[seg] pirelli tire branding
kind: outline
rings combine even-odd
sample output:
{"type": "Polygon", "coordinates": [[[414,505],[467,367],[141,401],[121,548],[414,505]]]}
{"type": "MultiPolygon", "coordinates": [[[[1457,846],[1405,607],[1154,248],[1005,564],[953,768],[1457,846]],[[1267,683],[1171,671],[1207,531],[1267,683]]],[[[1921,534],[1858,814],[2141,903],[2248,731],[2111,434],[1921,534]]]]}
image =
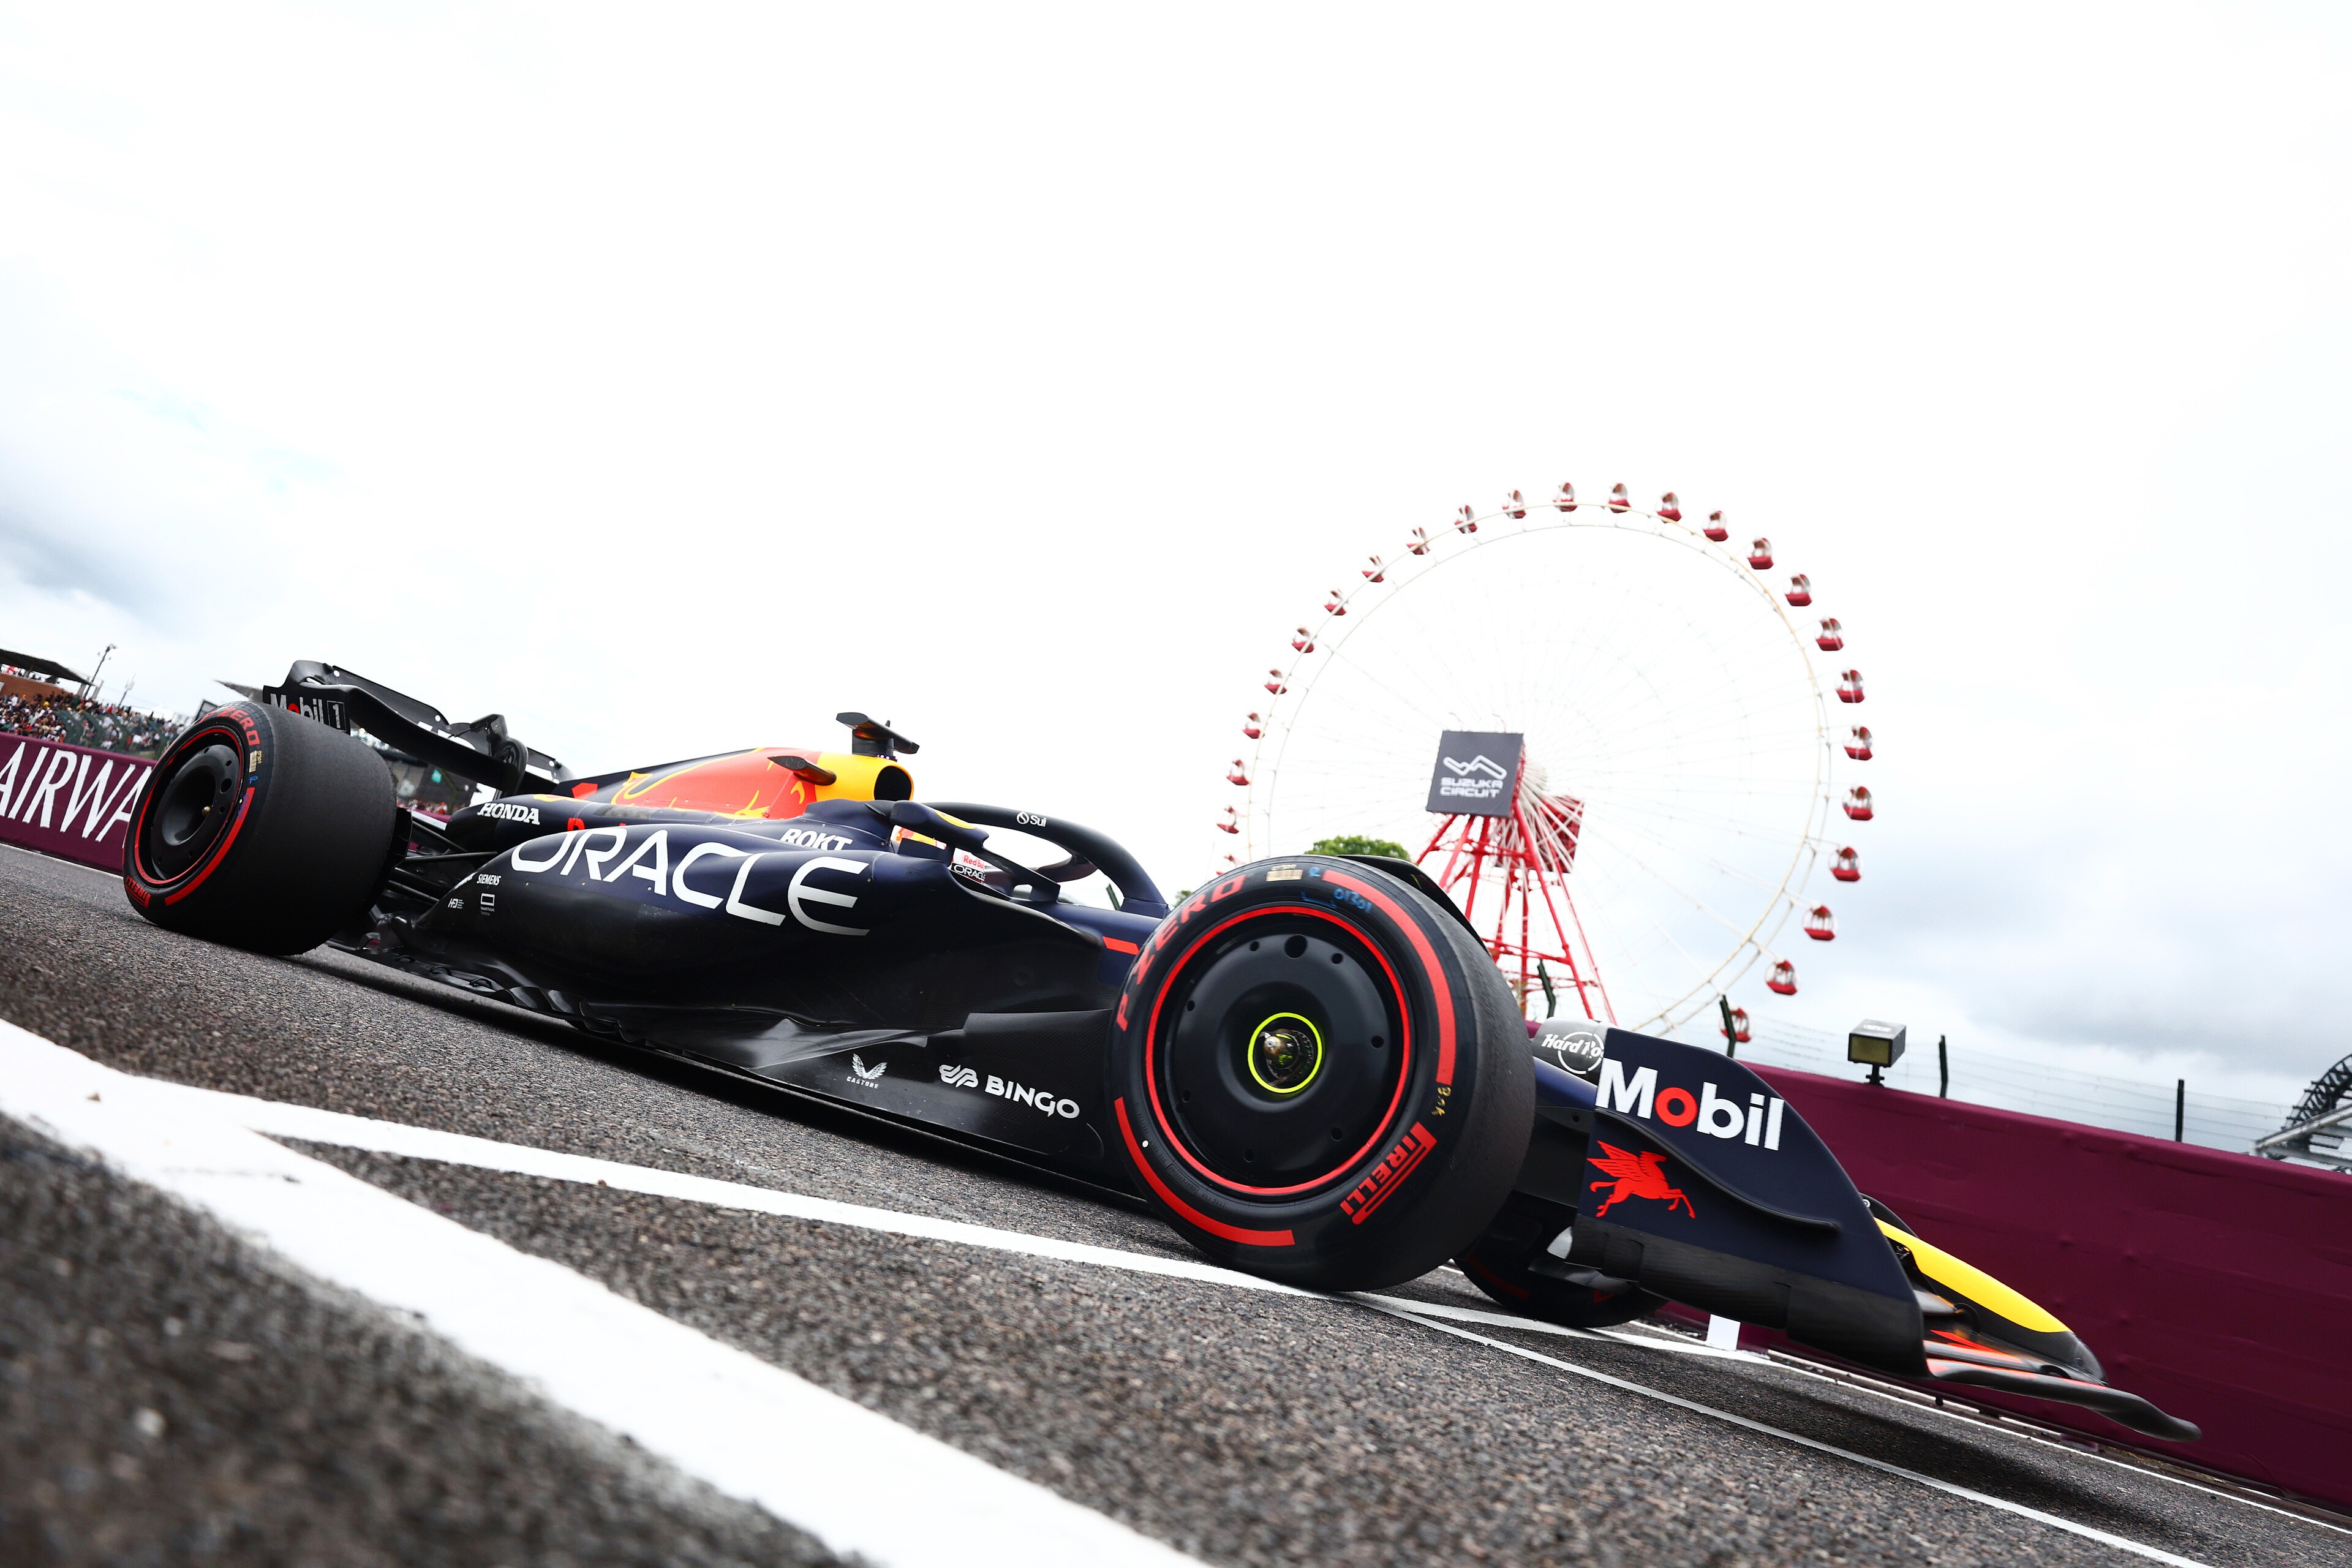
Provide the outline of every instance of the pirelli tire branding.
{"type": "MultiPolygon", "coordinates": [[[[1377,1289],[1417,1275],[1466,1248],[1507,1194],[1532,1125],[1533,1072],[1525,1027],[1497,970],[1457,919],[1398,879],[1338,858],[1297,855],[1238,868],[1182,900],[1141,945],[1114,1013],[1108,1094],[1111,1135],[1172,1223],[1205,1251],[1253,1271],[1323,1289],[1377,1289]],[[1245,1060],[1216,1079],[1233,1086],[1216,1137],[1202,1130],[1202,1104],[1215,1098],[1200,1068],[1199,1025],[1175,1021],[1228,1008],[1245,1026],[1265,1013],[1331,1026],[1322,1074],[1358,1065],[1363,1070],[1320,1103],[1332,1109],[1312,1130],[1327,1162],[1291,1157],[1284,1179],[1252,1174],[1268,1163],[1269,1150],[1251,1145],[1251,1128],[1281,1129],[1292,1100],[1252,1090],[1245,1060]],[[1333,974],[1357,973],[1382,1001],[1384,1024],[1320,1015],[1289,964],[1333,974]],[[1280,1001],[1256,1001],[1259,984],[1280,1001]]],[[[1244,1048],[1252,1034],[1247,1026],[1229,1037],[1244,1048]]]]}
{"type": "Polygon", "coordinates": [[[1422,1122],[1416,1121],[1402,1140],[1342,1200],[1341,1208],[1351,1224],[1361,1225],[1436,1147],[1436,1141],[1422,1122]]]}

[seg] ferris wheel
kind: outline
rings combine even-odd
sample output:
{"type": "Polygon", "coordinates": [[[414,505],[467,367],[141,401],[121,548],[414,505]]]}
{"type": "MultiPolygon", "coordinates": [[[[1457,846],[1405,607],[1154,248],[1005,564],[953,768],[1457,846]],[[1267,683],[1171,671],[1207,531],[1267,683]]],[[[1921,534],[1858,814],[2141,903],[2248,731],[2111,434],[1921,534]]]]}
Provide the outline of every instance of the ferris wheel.
{"type": "MultiPolygon", "coordinates": [[[[1665,1035],[1695,1020],[1759,967],[1769,993],[1794,995],[1799,973],[1787,942],[1833,942],[1837,921],[1814,880],[1859,881],[1862,859],[1845,837],[1875,812],[1870,789],[1836,776],[1873,757],[1861,673],[1846,665],[1842,623],[1817,611],[1808,574],[1781,574],[1769,538],[1736,545],[1721,510],[1694,525],[1670,491],[1651,510],[1632,503],[1622,483],[1595,504],[1568,485],[1533,503],[1515,490],[1484,514],[1470,505],[1355,569],[1294,632],[1265,677],[1225,781],[1241,795],[1218,819],[1226,861],[1245,861],[1351,837],[1397,845],[1453,895],[1534,1016],[1559,1011],[1665,1035]]],[[[1746,1010],[1733,1008],[1733,1027],[1746,1038],[1746,1010]]]]}

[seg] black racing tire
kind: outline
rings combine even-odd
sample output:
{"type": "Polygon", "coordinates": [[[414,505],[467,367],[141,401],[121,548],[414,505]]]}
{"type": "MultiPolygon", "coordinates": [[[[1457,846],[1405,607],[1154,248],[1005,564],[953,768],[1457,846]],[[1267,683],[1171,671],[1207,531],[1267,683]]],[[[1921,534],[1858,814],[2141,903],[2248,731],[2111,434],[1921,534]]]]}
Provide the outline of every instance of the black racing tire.
{"type": "Polygon", "coordinates": [[[1108,1072],[1112,1131],[1163,1216],[1198,1248],[1222,1263],[1306,1289],[1374,1289],[1419,1277],[1465,1249],[1507,1199],[1523,1160],[1533,1121],[1534,1081],[1524,1022],[1496,966],[1459,919],[1402,880],[1342,858],[1303,856],[1242,867],[1179,905],[1142,946],[1115,1012],[1108,1072]]]}
{"type": "Polygon", "coordinates": [[[206,713],[164,750],[143,788],[126,838],[124,878],[127,898],[144,918],[167,929],[267,954],[306,952],[364,913],[387,868],[398,813],[389,769],[371,747],[324,724],[259,702],[241,702],[206,713]]]}
{"type": "Polygon", "coordinates": [[[1574,1210],[1515,1193],[1488,1230],[1454,1259],[1456,1267],[1486,1296],[1513,1313],[1570,1327],[1591,1329],[1615,1326],[1646,1315],[1666,1303],[1664,1298],[1627,1283],[1611,1289],[1580,1284],[1532,1271],[1528,1262],[1542,1260],[1543,1245],[1574,1219],[1574,1210]]]}

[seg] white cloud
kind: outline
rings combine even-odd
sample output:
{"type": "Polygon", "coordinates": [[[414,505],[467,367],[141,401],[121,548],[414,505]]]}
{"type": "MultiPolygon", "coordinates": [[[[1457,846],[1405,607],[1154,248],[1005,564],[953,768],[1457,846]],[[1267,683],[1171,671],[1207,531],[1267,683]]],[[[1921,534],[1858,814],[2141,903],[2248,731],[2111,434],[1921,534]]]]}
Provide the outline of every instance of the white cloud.
{"type": "Polygon", "coordinates": [[[2341,945],[2345,355],[2346,38],[2331,15],[2250,8],[1590,15],[1221,9],[696,13],[264,7],[24,12],[0,25],[0,596],[11,640],[75,662],[110,641],[154,701],[330,657],[599,768],[759,739],[824,739],[837,708],[887,712],[925,742],[928,791],[1014,799],[1116,828],[1186,882],[1254,672],[1342,566],[1507,485],[1674,488],[1770,532],[1845,622],[1870,683],[1883,820],[1857,831],[1870,866],[1789,1013],[1834,1028],[1875,984],[2043,1047],[2200,1048],[2250,1072],[2307,1076],[2338,1049],[2324,992],[2341,945]]]}

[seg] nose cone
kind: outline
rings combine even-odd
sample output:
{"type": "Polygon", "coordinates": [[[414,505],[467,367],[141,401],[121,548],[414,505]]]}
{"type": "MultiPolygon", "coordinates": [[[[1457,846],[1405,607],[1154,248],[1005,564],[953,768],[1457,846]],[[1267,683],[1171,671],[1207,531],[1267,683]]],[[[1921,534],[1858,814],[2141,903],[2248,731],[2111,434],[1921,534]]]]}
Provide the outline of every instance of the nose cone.
{"type": "Polygon", "coordinates": [[[2039,1304],[1980,1269],[1881,1219],[1880,1227],[1926,1291],[1950,1303],[1958,1314],[1955,1318],[1928,1317],[1927,1327],[1931,1342],[1943,1338],[1956,1343],[1988,1339],[2034,1360],[2050,1363],[2078,1377],[2104,1383],[2105,1372],[2095,1355],[2062,1321],[2039,1304]]]}

